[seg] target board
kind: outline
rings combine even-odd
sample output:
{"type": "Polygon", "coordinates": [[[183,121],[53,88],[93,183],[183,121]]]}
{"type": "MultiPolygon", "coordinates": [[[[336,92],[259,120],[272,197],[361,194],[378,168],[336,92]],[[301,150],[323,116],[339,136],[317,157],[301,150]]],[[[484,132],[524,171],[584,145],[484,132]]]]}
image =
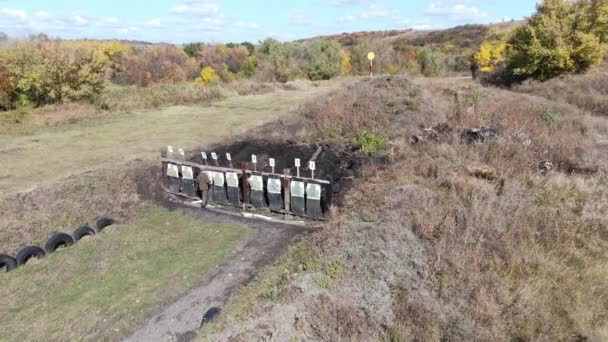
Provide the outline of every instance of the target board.
{"type": "Polygon", "coordinates": [[[283,208],[283,201],[282,192],[281,179],[279,178],[269,177],[267,181],[267,191],[270,209],[274,211],[281,211],[283,208]]]}
{"type": "Polygon", "coordinates": [[[258,175],[252,175],[249,180],[251,187],[251,205],[257,208],[262,208],[266,207],[266,203],[264,194],[264,190],[263,177],[258,175]]]}
{"type": "Polygon", "coordinates": [[[240,203],[240,194],[239,179],[237,173],[233,172],[226,172],[226,179],[228,198],[231,205],[239,207],[240,203]]]}
{"type": "Polygon", "coordinates": [[[225,176],[223,172],[212,172],[213,180],[213,198],[212,196],[214,202],[222,204],[227,203],[228,199],[227,200],[227,195],[225,183],[225,176]]]}
{"type": "Polygon", "coordinates": [[[318,219],[323,217],[321,202],[321,198],[322,190],[320,184],[308,183],[306,186],[306,212],[309,217],[318,219]]]}
{"type": "Polygon", "coordinates": [[[197,187],[196,183],[194,179],[194,172],[192,167],[181,165],[182,175],[182,193],[190,197],[197,197],[197,187]]]}
{"type": "Polygon", "coordinates": [[[291,211],[295,214],[299,216],[306,216],[305,197],[305,189],[304,182],[298,181],[292,181],[290,185],[291,199],[291,211]]]}
{"type": "Polygon", "coordinates": [[[181,180],[179,174],[179,169],[177,165],[173,164],[167,164],[167,174],[169,191],[173,193],[179,193],[181,189],[181,180]]]}

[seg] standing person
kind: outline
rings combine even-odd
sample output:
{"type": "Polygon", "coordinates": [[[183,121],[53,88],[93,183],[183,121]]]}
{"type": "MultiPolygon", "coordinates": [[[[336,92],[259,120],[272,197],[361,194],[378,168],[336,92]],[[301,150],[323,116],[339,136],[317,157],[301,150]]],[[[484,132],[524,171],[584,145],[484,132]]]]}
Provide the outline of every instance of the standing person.
{"type": "Polygon", "coordinates": [[[291,169],[284,169],[284,173],[287,177],[282,177],[283,183],[283,184],[284,206],[286,211],[291,211],[291,195],[290,191],[291,183],[291,178],[289,177],[291,174],[291,169]]]}
{"type": "Polygon", "coordinates": [[[201,205],[203,208],[206,207],[208,201],[208,197],[210,185],[210,180],[207,174],[207,173],[202,170],[201,169],[197,177],[198,187],[201,197],[202,202],[201,205]]]}

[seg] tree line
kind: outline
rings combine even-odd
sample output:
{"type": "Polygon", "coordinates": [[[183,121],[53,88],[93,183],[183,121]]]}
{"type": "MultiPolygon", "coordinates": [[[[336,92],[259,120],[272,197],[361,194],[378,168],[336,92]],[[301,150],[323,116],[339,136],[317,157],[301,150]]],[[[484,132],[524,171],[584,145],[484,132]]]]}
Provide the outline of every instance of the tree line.
{"type": "Polygon", "coordinates": [[[274,39],[267,39],[256,44],[248,42],[223,44],[190,43],[183,46],[112,41],[69,41],[50,39],[43,34],[24,40],[11,40],[0,34],[0,110],[68,101],[95,100],[108,85],[137,86],[144,87],[151,84],[193,82],[202,85],[246,79],[262,82],[285,82],[296,79],[325,80],[341,75],[369,75],[368,51],[376,52],[375,73],[435,76],[473,71],[474,75],[481,75],[486,79],[509,84],[531,78],[543,81],[567,73],[583,72],[601,62],[608,39],[608,0],[545,0],[537,5],[537,10],[524,24],[493,27],[478,25],[466,25],[450,29],[419,34],[403,31],[393,31],[380,34],[365,33],[347,34],[332,38],[293,42],[280,42],[274,39]]]}

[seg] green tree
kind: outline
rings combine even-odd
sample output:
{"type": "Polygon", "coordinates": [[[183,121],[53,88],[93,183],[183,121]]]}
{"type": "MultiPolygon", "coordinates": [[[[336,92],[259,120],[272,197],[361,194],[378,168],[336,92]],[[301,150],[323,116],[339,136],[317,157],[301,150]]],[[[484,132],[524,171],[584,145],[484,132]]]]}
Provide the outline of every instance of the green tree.
{"type": "Polygon", "coordinates": [[[192,42],[194,43],[189,43],[185,45],[184,45],[183,49],[186,54],[190,57],[197,57],[198,52],[201,46],[201,43],[197,42],[192,42]]]}
{"type": "Polygon", "coordinates": [[[421,73],[425,76],[439,76],[444,74],[446,65],[444,61],[445,57],[439,50],[429,47],[416,48],[416,55],[420,68],[421,73]]]}
{"type": "Polygon", "coordinates": [[[306,64],[305,71],[310,80],[327,80],[337,75],[340,71],[340,64],[341,58],[340,51],[340,47],[338,43],[334,41],[314,41],[303,46],[304,50],[304,59],[306,64]]]}
{"type": "Polygon", "coordinates": [[[507,69],[518,79],[533,78],[543,81],[569,72],[584,72],[591,66],[600,62],[602,54],[602,48],[599,37],[593,34],[593,26],[579,20],[587,16],[577,12],[587,9],[567,0],[545,0],[537,6],[537,12],[531,17],[526,25],[517,28],[509,40],[507,50],[507,69]]]}

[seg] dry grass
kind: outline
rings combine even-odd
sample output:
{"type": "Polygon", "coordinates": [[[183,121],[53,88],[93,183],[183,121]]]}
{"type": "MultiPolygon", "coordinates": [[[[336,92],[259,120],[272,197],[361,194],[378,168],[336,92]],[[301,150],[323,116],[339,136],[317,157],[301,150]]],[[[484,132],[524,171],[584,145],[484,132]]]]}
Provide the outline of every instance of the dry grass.
{"type": "Polygon", "coordinates": [[[148,160],[157,158],[161,148],[168,145],[195,148],[239,135],[249,129],[291,114],[291,109],[303,102],[325,94],[339,85],[338,83],[324,83],[320,86],[296,91],[279,91],[269,94],[230,97],[207,106],[177,106],[130,114],[124,113],[76,123],[35,129],[28,134],[10,134],[0,135],[0,151],[3,156],[3,166],[0,172],[0,192],[22,191],[39,184],[55,180],[101,167],[139,158],[148,160]]]}
{"type": "Polygon", "coordinates": [[[554,101],[567,103],[573,105],[597,115],[605,116],[608,112],[608,65],[604,65],[586,74],[582,75],[565,76],[560,78],[553,79],[543,83],[537,82],[528,82],[515,88],[517,92],[529,93],[545,97],[554,101]]]}
{"type": "Polygon", "coordinates": [[[157,109],[169,106],[208,105],[214,101],[238,96],[257,95],[288,91],[309,91],[319,86],[319,84],[307,81],[295,81],[284,84],[262,83],[245,80],[231,83],[212,85],[206,88],[206,95],[202,88],[191,83],[167,84],[153,84],[146,87],[109,85],[105,90],[93,103],[87,102],[73,102],[50,105],[39,108],[23,108],[7,112],[0,112],[0,134],[15,134],[32,133],[42,127],[72,124],[87,120],[111,117],[117,114],[127,112],[139,112],[151,109],[157,109]]]}
{"type": "Polygon", "coordinates": [[[205,280],[209,271],[232,255],[235,248],[250,236],[251,231],[244,226],[209,223],[146,204],[139,208],[135,217],[129,223],[116,226],[94,237],[2,276],[0,315],[2,334],[0,340],[15,341],[118,340],[147,318],[158,305],[173,301],[191,287],[205,280]]]}
{"type": "Polygon", "coordinates": [[[81,175],[40,187],[27,193],[6,196],[0,202],[0,210],[3,214],[0,218],[0,232],[0,251],[14,256],[22,247],[30,244],[42,246],[53,233],[58,231],[71,233],[80,226],[87,224],[93,227],[98,216],[108,216],[120,221],[127,221],[142,201],[153,199],[160,192],[158,181],[158,167],[156,163],[131,163],[125,167],[101,170],[81,175]]]}
{"type": "MultiPolygon", "coordinates": [[[[257,308],[244,317],[233,317],[229,303],[222,331],[201,337],[248,340],[259,338],[366,341],[373,340],[483,340],[605,340],[608,336],[608,268],[608,233],[608,188],[605,155],[601,153],[606,136],[606,121],[591,118],[578,107],[504,90],[483,88],[464,80],[419,79],[413,82],[380,79],[356,85],[367,90],[350,97],[352,87],[319,103],[333,103],[325,114],[306,108],[307,120],[327,116],[327,120],[304,123],[317,130],[307,135],[326,134],[326,128],[337,122],[341,137],[360,127],[385,131],[393,143],[393,164],[381,168],[369,167],[330,222],[300,246],[325,265],[339,259],[345,267],[327,287],[319,289],[309,271],[286,269],[287,280],[278,284],[271,299],[258,296],[257,308]],[[501,136],[491,142],[470,145],[459,141],[459,129],[479,126],[498,127],[501,136]],[[451,128],[424,142],[411,146],[409,137],[439,123],[447,123],[451,128]],[[471,166],[493,170],[493,177],[477,178],[471,166]],[[544,173],[538,165],[545,160],[554,164],[554,170],[544,173]],[[374,102],[378,87],[384,87],[382,101],[374,102]],[[412,93],[417,107],[410,108],[412,93]],[[350,123],[348,113],[356,112],[350,123]],[[355,108],[365,108],[358,115],[355,108]]],[[[282,263],[306,263],[306,255],[282,263]]],[[[238,296],[230,303],[241,308],[238,296]]]]}

